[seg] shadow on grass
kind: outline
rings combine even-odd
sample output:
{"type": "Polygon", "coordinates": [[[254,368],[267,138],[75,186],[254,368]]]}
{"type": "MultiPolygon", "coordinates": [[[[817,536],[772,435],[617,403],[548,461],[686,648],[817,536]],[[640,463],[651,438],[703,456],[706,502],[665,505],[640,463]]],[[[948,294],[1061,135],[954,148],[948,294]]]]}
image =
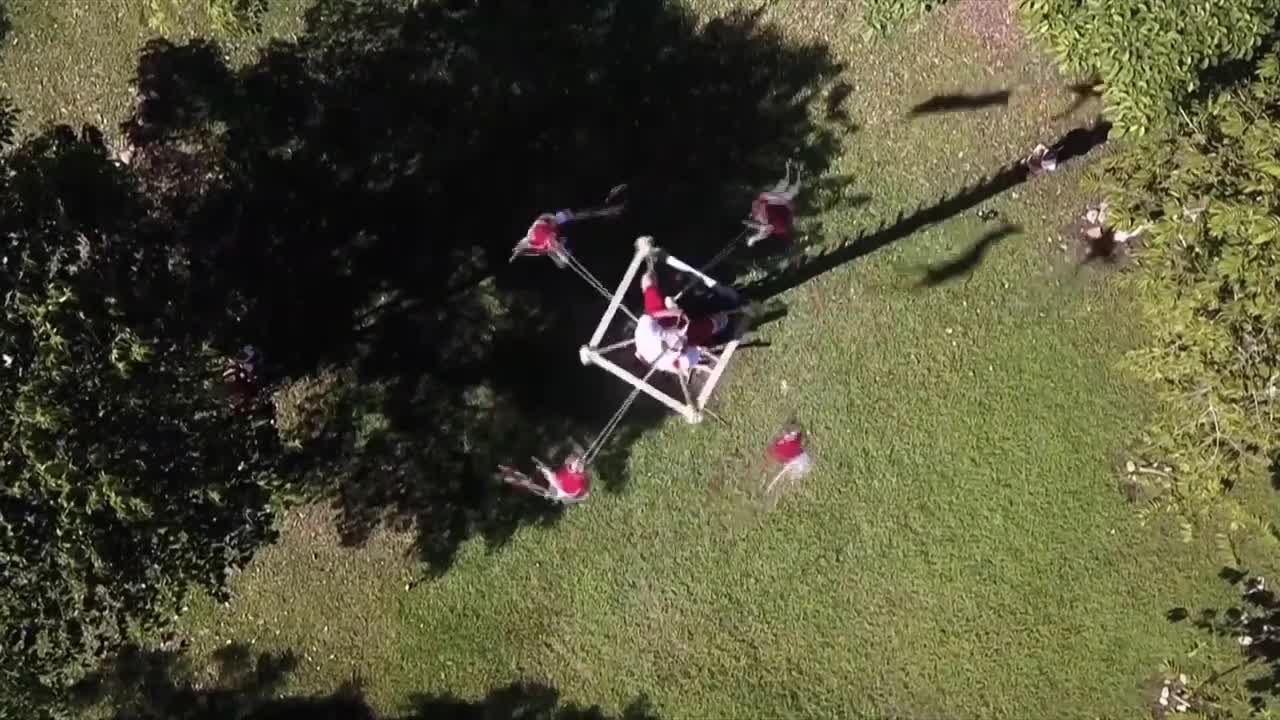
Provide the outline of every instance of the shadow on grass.
{"type": "MultiPolygon", "coordinates": [[[[828,272],[968,210],[1026,181],[1030,175],[1028,169],[1021,159],[1002,168],[995,173],[926,207],[920,207],[909,213],[900,212],[893,222],[865,231],[836,247],[791,263],[779,272],[746,286],[743,292],[757,301],[769,299],[814,279],[828,272]]],[[[1105,142],[1110,129],[1110,123],[1100,121],[1089,127],[1073,129],[1053,145],[1058,151],[1059,165],[1083,155],[1105,142]]]]}
{"type": "Polygon", "coordinates": [[[996,106],[1007,106],[1011,95],[1010,90],[1001,90],[987,93],[969,94],[965,93],[936,95],[914,106],[909,113],[912,117],[934,114],[978,110],[996,106]]]}
{"type": "MultiPolygon", "coordinates": [[[[295,42],[272,42],[255,63],[233,70],[210,42],[150,43],[138,63],[138,107],[125,126],[137,168],[191,257],[191,315],[228,349],[254,342],[294,381],[336,368],[339,381],[286,409],[320,426],[286,462],[304,491],[335,503],[344,540],[358,545],[382,522],[418,532],[418,551],[436,572],[447,569],[460,543],[477,535],[498,546],[522,523],[554,521],[557,509],[512,493],[489,480],[495,464],[549,454],[570,435],[589,442],[628,390],[602,371],[580,367],[576,353],[604,308],[604,300],[581,281],[537,258],[506,264],[511,247],[538,212],[595,204],[613,184],[630,183],[630,209],[622,220],[570,228],[575,253],[608,287],[615,284],[642,233],[694,264],[713,255],[738,232],[755,190],[774,182],[787,158],[797,156],[812,177],[824,173],[838,139],[810,123],[809,107],[840,69],[823,45],[794,45],[756,14],[735,12],[702,24],[673,0],[598,0],[554,4],[422,2],[409,9],[391,0],[319,0],[307,14],[305,31],[295,42]]],[[[622,490],[630,444],[669,415],[645,399],[636,405],[606,448],[596,468],[606,490],[622,490]]]]}
{"type": "Polygon", "coordinates": [[[659,720],[646,696],[638,697],[616,715],[604,712],[600,707],[561,702],[559,690],[539,682],[519,681],[494,689],[478,700],[465,700],[448,693],[422,693],[410,698],[407,714],[377,715],[365,699],[362,680],[353,678],[328,695],[280,695],[288,676],[299,664],[295,654],[254,653],[246,644],[236,642],[214,653],[212,678],[198,680],[187,655],[181,652],[145,651],[132,646],[75,689],[74,707],[78,709],[97,709],[115,720],[328,720],[503,720],[659,720]]]}
{"type": "Polygon", "coordinates": [[[1213,608],[1202,609],[1193,616],[1184,607],[1173,608],[1165,615],[1170,622],[1182,622],[1190,617],[1195,627],[1214,636],[1230,639],[1242,649],[1238,662],[1215,669],[1192,691],[1192,697],[1212,702],[1215,697],[1230,697],[1231,692],[1220,693],[1220,687],[1225,681],[1240,682],[1247,695],[1246,702],[1253,711],[1261,711],[1280,697],[1280,595],[1267,587],[1268,581],[1234,568],[1223,568],[1219,575],[1239,592],[1239,603],[1223,609],[1213,608]],[[1247,675],[1241,683],[1236,676],[1242,673],[1247,675]]]}
{"type": "Polygon", "coordinates": [[[1021,232],[1021,226],[1007,224],[988,232],[962,254],[947,261],[926,267],[920,279],[917,283],[917,288],[933,288],[970,275],[983,261],[987,253],[992,246],[1007,237],[1021,232]]]}

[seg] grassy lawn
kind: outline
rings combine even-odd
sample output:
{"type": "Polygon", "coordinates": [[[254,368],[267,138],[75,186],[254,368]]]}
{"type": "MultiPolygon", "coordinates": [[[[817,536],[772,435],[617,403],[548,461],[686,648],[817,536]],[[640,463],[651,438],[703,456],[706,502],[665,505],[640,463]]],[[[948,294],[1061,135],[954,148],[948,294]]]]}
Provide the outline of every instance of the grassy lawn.
{"type": "Polygon", "coordinates": [[[146,41],[160,34],[177,43],[197,36],[216,37],[233,60],[250,58],[254,48],[270,37],[289,37],[300,28],[301,10],[309,4],[304,0],[273,0],[262,18],[261,33],[247,36],[219,37],[212,31],[206,3],[191,0],[10,0],[4,4],[13,30],[4,38],[0,66],[0,92],[10,97],[20,110],[20,124],[27,130],[49,123],[65,123],[77,127],[88,122],[111,132],[130,110],[133,100],[131,84],[139,50],[146,41]]]}
{"type": "MultiPolygon", "coordinates": [[[[1101,271],[1077,268],[1058,242],[1087,199],[1078,186],[1084,162],[1074,162],[833,269],[780,295],[789,315],[761,331],[771,347],[741,352],[715,405],[732,424],[669,422],[635,447],[624,493],[601,493],[551,527],[527,528],[496,553],[471,543],[445,577],[420,583],[405,537],[384,531],[358,550],[341,547],[325,507],[299,508],[285,519],[281,539],[235,579],[228,606],[197,598],[183,624],[197,657],[235,640],[262,650],[293,650],[303,659],[287,689],[322,694],[357,676],[375,708],[397,714],[414,694],[447,692],[469,699],[521,678],[557,687],[567,700],[616,711],[643,695],[663,717],[1114,718],[1139,716],[1141,680],[1205,639],[1164,619],[1167,609],[1222,604],[1210,579],[1218,567],[1210,547],[1182,544],[1167,527],[1140,527],[1115,490],[1114,469],[1150,407],[1142,389],[1116,366],[1139,332],[1131,299],[1101,271]],[[757,458],[769,434],[792,412],[811,429],[818,470],[772,502],[761,498],[757,458]],[[956,257],[1006,222],[1017,230],[993,245],[973,272],[938,287],[918,287],[924,269],[956,257]]],[[[845,61],[849,95],[827,121],[843,129],[843,152],[831,171],[831,207],[806,219],[815,252],[902,222],[1091,118],[1097,107],[1070,108],[1074,99],[1044,59],[963,0],[886,40],[864,40],[855,3],[794,0],[770,5],[765,15],[799,39],[823,39],[845,61]],[[1010,91],[1009,102],[977,111],[910,117],[911,108],[937,94],[1010,91]]],[[[112,123],[127,103],[128,60],[148,29],[129,3],[111,2],[120,26],[107,33],[75,20],[78,3],[17,2],[0,76],[30,117],[112,123]]],[[[714,17],[732,3],[696,0],[699,11],[714,17]]],[[[178,32],[199,32],[194,18],[178,32]]]]}

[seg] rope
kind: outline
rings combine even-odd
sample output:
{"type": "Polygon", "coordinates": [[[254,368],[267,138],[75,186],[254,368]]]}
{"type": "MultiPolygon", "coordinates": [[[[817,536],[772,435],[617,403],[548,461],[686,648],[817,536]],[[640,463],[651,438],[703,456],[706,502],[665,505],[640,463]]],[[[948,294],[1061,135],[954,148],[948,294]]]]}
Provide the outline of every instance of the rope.
{"type": "MultiPolygon", "coordinates": [[[[567,249],[563,247],[561,251],[569,266],[573,270],[586,282],[600,293],[607,301],[612,302],[612,295],[595,276],[590,273],[567,249]]],[[[638,318],[623,304],[619,304],[618,308],[633,322],[638,322],[638,318]]]]}
{"type": "MultiPolygon", "coordinates": [[[[745,229],[740,232],[714,256],[705,264],[699,270],[705,272],[721,262],[733,252],[738,244],[747,234],[748,230],[745,229]]],[[[700,284],[701,280],[695,276],[673,297],[677,300],[691,289],[700,284]]]]}
{"type": "Polygon", "coordinates": [[[566,249],[562,248],[561,252],[566,261],[567,265],[579,275],[582,279],[599,292],[611,299],[611,296],[601,282],[596,278],[566,249]]]}
{"type": "MultiPolygon", "coordinates": [[[[583,456],[584,464],[589,465],[603,448],[605,442],[616,429],[622,418],[641,393],[640,389],[636,387],[630,394],[597,436],[583,456]]],[[[649,368],[641,382],[645,384],[657,369],[656,361],[649,368]]]]}

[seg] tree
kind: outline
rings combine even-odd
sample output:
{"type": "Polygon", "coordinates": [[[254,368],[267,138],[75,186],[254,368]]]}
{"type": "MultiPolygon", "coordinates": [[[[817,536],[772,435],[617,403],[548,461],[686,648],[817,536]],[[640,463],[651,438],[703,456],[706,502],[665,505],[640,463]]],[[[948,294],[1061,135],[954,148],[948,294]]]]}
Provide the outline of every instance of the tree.
{"type": "Polygon", "coordinates": [[[1280,0],[1032,0],[1015,0],[1032,36],[1045,42],[1068,73],[1097,77],[1103,84],[1107,115],[1121,133],[1141,135],[1160,126],[1177,114],[1178,107],[1210,81],[1213,73],[1231,74],[1235,63],[1247,68],[1258,51],[1274,39],[1276,19],[1280,16],[1280,0]]]}
{"type": "Polygon", "coordinates": [[[252,404],[235,410],[221,393],[217,352],[184,322],[183,260],[160,227],[155,226],[130,174],[111,160],[99,132],[59,127],[27,141],[0,158],[0,296],[4,301],[0,320],[0,492],[0,615],[5,639],[0,652],[0,708],[48,700],[83,675],[101,655],[171,617],[192,582],[218,591],[227,573],[269,534],[272,514],[270,458],[274,434],[263,411],[252,404]]]}

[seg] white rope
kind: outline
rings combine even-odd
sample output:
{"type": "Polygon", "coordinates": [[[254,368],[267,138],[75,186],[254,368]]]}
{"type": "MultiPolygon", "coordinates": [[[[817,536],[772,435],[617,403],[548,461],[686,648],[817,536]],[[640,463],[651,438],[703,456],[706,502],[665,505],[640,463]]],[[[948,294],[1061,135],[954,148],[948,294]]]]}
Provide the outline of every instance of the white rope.
{"type": "MultiPolygon", "coordinates": [[[[561,252],[565,258],[570,268],[574,270],[582,279],[594,288],[607,300],[612,301],[612,295],[595,276],[590,273],[567,249],[562,247],[561,252]]],[[[624,305],[619,305],[619,309],[633,322],[638,322],[638,318],[624,305]]]]}
{"type": "MultiPolygon", "coordinates": [[[[705,264],[699,270],[705,272],[721,262],[733,252],[738,244],[744,237],[747,233],[747,229],[740,232],[714,256],[705,264]]],[[[684,294],[694,287],[699,284],[698,278],[694,277],[673,297],[678,301],[684,294]]]]}
{"type": "Polygon", "coordinates": [[[565,248],[561,248],[561,252],[569,267],[575,271],[581,278],[599,292],[611,298],[607,290],[600,281],[596,278],[565,248]]]}
{"type": "Polygon", "coordinates": [[[638,389],[632,391],[614,415],[596,437],[591,446],[583,456],[583,463],[589,465],[603,447],[605,442],[611,435],[625,413],[640,393],[638,389]]]}
{"type": "MultiPolygon", "coordinates": [[[[625,414],[638,397],[641,392],[638,388],[632,391],[613,416],[597,436],[583,456],[583,463],[589,465],[595,457],[603,447],[606,440],[610,437],[625,414]]],[[[641,382],[645,383],[657,369],[656,361],[650,367],[641,382]]]]}

